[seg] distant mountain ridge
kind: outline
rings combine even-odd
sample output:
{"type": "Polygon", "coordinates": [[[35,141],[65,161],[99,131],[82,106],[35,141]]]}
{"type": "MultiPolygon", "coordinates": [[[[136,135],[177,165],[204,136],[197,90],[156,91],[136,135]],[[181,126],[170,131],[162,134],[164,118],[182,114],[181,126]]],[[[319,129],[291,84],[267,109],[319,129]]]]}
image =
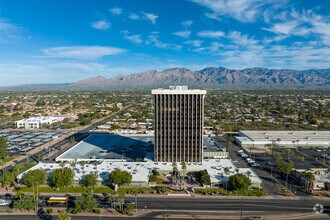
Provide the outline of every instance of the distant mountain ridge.
{"type": "Polygon", "coordinates": [[[140,73],[136,73],[125,75],[119,75],[109,78],[98,76],[81,80],[73,83],[51,84],[32,84],[7,87],[7,89],[79,89],[127,89],[150,88],[157,88],[159,87],[166,88],[170,85],[185,85],[193,87],[206,88],[232,88],[253,89],[270,88],[293,89],[297,88],[306,89],[330,89],[330,69],[316,69],[304,70],[278,69],[256,68],[249,68],[241,70],[235,70],[222,67],[208,67],[198,71],[192,71],[186,68],[174,68],[166,69],[162,71],[152,70],[140,73]]]}
{"type": "Polygon", "coordinates": [[[241,70],[234,70],[221,67],[208,67],[198,71],[192,71],[186,68],[172,68],[161,71],[152,70],[140,73],[125,75],[120,75],[109,78],[102,77],[100,76],[87,79],[81,80],[71,85],[73,87],[85,88],[90,87],[116,88],[145,87],[152,87],[174,85],[185,85],[197,87],[214,87],[225,86],[229,87],[236,86],[250,87],[269,86],[277,86],[284,87],[288,86],[299,87],[330,87],[330,69],[314,69],[298,71],[299,70],[281,69],[253,68],[249,68],[241,70]]]}

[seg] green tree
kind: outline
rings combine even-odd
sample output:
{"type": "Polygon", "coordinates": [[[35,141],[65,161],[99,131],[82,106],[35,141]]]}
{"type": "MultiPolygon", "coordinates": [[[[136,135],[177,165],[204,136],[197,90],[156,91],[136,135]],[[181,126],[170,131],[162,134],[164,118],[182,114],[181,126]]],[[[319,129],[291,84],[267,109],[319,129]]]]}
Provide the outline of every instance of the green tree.
{"type": "Polygon", "coordinates": [[[86,187],[91,187],[92,190],[96,185],[97,183],[97,178],[96,174],[91,173],[93,174],[88,174],[84,176],[82,180],[82,184],[86,187]]]}
{"type": "Polygon", "coordinates": [[[92,212],[93,210],[94,209],[98,207],[98,202],[94,197],[93,199],[92,194],[83,194],[83,195],[78,197],[75,202],[75,208],[77,211],[78,212],[84,211],[85,212],[92,212]]]}
{"type": "Polygon", "coordinates": [[[304,160],[305,160],[303,156],[299,156],[296,158],[298,162],[304,162],[304,160]]]}
{"type": "Polygon", "coordinates": [[[15,180],[15,176],[13,172],[6,172],[4,176],[3,186],[11,186],[15,180]]]}
{"type": "Polygon", "coordinates": [[[130,215],[128,216],[133,216],[134,214],[134,206],[133,205],[129,205],[125,207],[123,211],[123,214],[130,215]]]}
{"type": "Polygon", "coordinates": [[[58,216],[58,220],[71,220],[71,217],[70,217],[68,212],[64,210],[65,211],[61,211],[58,216]]]}
{"type": "Polygon", "coordinates": [[[174,176],[176,176],[177,172],[178,174],[178,169],[177,164],[178,163],[174,162],[172,164],[172,171],[174,176]]]}
{"type": "Polygon", "coordinates": [[[58,188],[63,187],[67,187],[72,183],[74,176],[74,172],[72,169],[65,167],[64,168],[56,169],[52,172],[50,179],[51,184],[58,188]]]}
{"type": "Polygon", "coordinates": [[[229,182],[229,186],[234,190],[242,190],[247,191],[248,189],[251,185],[251,180],[245,175],[241,173],[237,173],[229,177],[228,182],[229,182]]]}
{"type": "Polygon", "coordinates": [[[131,183],[132,177],[132,176],[129,172],[120,170],[121,169],[116,169],[112,171],[109,176],[109,181],[111,184],[116,186],[117,185],[119,186],[131,183]]]}
{"type": "Polygon", "coordinates": [[[183,161],[181,163],[181,168],[184,174],[186,173],[187,167],[186,163],[183,161]]]}
{"type": "Polygon", "coordinates": [[[291,149],[287,149],[286,151],[285,149],[285,156],[287,157],[287,161],[290,161],[290,157],[294,154],[291,149]]]}
{"type": "Polygon", "coordinates": [[[19,199],[13,202],[15,203],[13,204],[14,208],[21,210],[21,211],[25,209],[30,210],[34,209],[36,205],[36,201],[32,196],[28,195],[23,195],[22,198],[19,199]]]}
{"type": "Polygon", "coordinates": [[[276,166],[278,170],[279,171],[285,174],[286,176],[286,189],[287,187],[289,174],[290,174],[293,168],[294,163],[291,161],[285,162],[287,161],[281,160],[277,160],[276,162],[276,166]]]}
{"type": "Polygon", "coordinates": [[[308,179],[308,180],[315,181],[316,179],[315,175],[313,173],[309,172],[306,172],[306,171],[301,175],[304,177],[308,179]]]}
{"type": "Polygon", "coordinates": [[[26,175],[25,175],[23,179],[23,183],[28,186],[31,187],[35,186],[36,187],[46,182],[46,171],[42,169],[35,169],[37,170],[32,170],[28,171],[26,175]]]}
{"type": "Polygon", "coordinates": [[[225,167],[224,170],[225,174],[228,175],[230,171],[228,167],[225,167]]]}
{"type": "Polygon", "coordinates": [[[8,144],[7,143],[7,139],[5,137],[1,136],[0,137],[0,162],[2,162],[2,160],[6,157],[7,157],[8,154],[7,149],[8,144]]]}
{"type": "Polygon", "coordinates": [[[207,171],[208,170],[203,170],[195,172],[195,176],[198,182],[203,185],[210,185],[211,183],[210,176],[207,171]]]}

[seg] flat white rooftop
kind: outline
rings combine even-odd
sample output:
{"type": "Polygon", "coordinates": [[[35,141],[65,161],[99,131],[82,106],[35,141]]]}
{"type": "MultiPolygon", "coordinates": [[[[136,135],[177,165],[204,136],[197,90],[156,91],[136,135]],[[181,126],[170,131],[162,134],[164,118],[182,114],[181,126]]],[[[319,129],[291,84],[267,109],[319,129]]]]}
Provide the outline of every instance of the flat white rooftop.
{"type": "MultiPolygon", "coordinates": [[[[132,174],[132,182],[148,182],[149,176],[154,169],[161,171],[172,171],[173,168],[172,163],[158,163],[148,159],[144,162],[115,162],[103,161],[96,165],[91,164],[84,164],[83,169],[81,164],[77,163],[74,168],[75,175],[74,178],[76,180],[80,180],[84,175],[94,173],[97,171],[99,180],[108,180],[109,175],[113,170],[118,169],[125,170],[132,174]]],[[[248,175],[252,183],[261,183],[261,179],[249,168],[239,168],[237,169],[230,159],[212,159],[208,160],[204,160],[203,163],[187,163],[187,172],[192,171],[207,170],[211,178],[211,182],[214,183],[224,182],[227,181],[228,177],[238,172],[248,175]],[[229,173],[227,174],[223,171],[226,167],[229,169],[229,173]]],[[[40,163],[26,171],[18,176],[18,179],[21,179],[29,170],[33,170],[41,168],[47,171],[50,177],[52,170],[61,168],[59,163],[40,163]]],[[[70,163],[65,163],[65,167],[72,168],[70,163]]],[[[180,172],[181,166],[178,162],[177,166],[180,172]]]]}
{"type": "Polygon", "coordinates": [[[186,86],[170,86],[170,88],[169,89],[165,89],[161,88],[152,90],[152,94],[154,95],[159,94],[202,94],[200,95],[204,94],[204,95],[206,94],[206,90],[192,89],[188,89],[188,87],[186,86]]]}
{"type": "Polygon", "coordinates": [[[290,141],[294,140],[305,141],[330,141],[330,131],[266,131],[246,130],[242,130],[238,132],[240,132],[240,136],[244,135],[253,141],[267,141],[280,139],[282,141],[290,141]]]}

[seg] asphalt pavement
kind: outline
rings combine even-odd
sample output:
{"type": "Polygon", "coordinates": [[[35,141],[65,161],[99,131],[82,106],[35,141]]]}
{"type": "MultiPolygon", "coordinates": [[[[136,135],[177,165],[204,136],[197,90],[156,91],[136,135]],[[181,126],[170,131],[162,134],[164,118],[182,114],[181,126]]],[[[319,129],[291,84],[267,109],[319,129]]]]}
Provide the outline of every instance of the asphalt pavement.
{"type": "Polygon", "coordinates": [[[281,195],[277,189],[283,187],[271,174],[267,172],[261,167],[254,167],[248,166],[248,164],[244,158],[240,157],[238,153],[236,152],[239,150],[244,150],[246,154],[250,155],[249,154],[244,148],[238,146],[227,140],[222,136],[216,136],[218,137],[214,137],[214,140],[221,145],[223,145],[223,143],[227,143],[225,144],[228,145],[229,156],[233,161],[235,160],[239,162],[240,163],[235,165],[239,168],[243,168],[247,167],[252,169],[259,177],[262,181],[262,186],[264,190],[269,194],[267,195],[275,196],[279,196],[281,195]]]}

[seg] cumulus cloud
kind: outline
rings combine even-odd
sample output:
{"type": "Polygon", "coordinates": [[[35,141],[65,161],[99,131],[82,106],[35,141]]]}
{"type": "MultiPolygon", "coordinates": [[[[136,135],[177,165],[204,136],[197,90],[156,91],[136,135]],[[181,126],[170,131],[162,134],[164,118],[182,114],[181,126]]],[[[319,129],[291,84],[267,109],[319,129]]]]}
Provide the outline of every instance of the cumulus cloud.
{"type": "Polygon", "coordinates": [[[190,36],[191,32],[192,31],[185,30],[184,31],[180,31],[172,33],[175,35],[178,36],[185,38],[188,38],[190,36]]]}
{"type": "Polygon", "coordinates": [[[108,21],[104,20],[100,20],[98,21],[94,22],[90,25],[95,29],[100,30],[106,30],[110,28],[110,23],[108,21]]]}
{"type": "Polygon", "coordinates": [[[76,59],[87,60],[95,60],[105,56],[111,55],[115,55],[124,53],[125,51],[124,49],[113,47],[91,46],[69,46],[65,47],[55,47],[43,49],[42,51],[45,55],[49,57],[62,58],[76,59]]]}
{"type": "Polygon", "coordinates": [[[146,19],[150,21],[151,23],[155,24],[156,22],[156,18],[157,20],[158,16],[152,13],[144,13],[146,19]]]}
{"type": "Polygon", "coordinates": [[[220,31],[216,31],[204,30],[206,31],[201,31],[196,34],[200,37],[209,38],[219,38],[223,36],[224,36],[224,32],[220,31]]]}
{"type": "Polygon", "coordinates": [[[122,14],[123,10],[124,9],[117,7],[113,7],[115,8],[111,8],[109,11],[114,15],[118,15],[122,14]]]}

